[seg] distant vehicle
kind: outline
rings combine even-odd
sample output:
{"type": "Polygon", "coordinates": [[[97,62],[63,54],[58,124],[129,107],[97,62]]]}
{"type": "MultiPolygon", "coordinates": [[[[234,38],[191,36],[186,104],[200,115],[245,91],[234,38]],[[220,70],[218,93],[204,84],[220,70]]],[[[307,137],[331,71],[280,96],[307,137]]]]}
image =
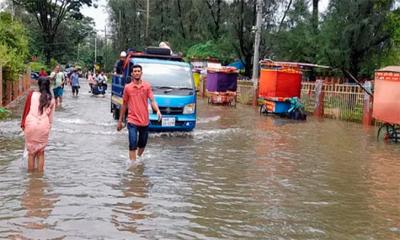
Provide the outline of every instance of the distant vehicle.
{"type": "Polygon", "coordinates": [[[31,72],[31,79],[34,80],[38,80],[39,78],[39,74],[35,72],[31,72]]]}
{"type": "Polygon", "coordinates": [[[97,78],[96,80],[96,84],[92,85],[91,87],[91,91],[93,95],[100,95],[100,94],[104,96],[106,92],[107,88],[107,84],[104,78],[97,78]]]}
{"type": "Polygon", "coordinates": [[[124,85],[130,82],[130,77],[124,77],[129,75],[129,66],[136,64],[143,66],[143,79],[149,82],[152,86],[155,99],[163,116],[162,121],[158,121],[156,112],[154,113],[149,102],[149,114],[150,122],[149,129],[152,131],[190,131],[194,129],[196,124],[196,91],[192,75],[192,69],[190,64],[183,61],[182,57],[172,56],[169,49],[157,48],[148,48],[143,52],[137,52],[132,54],[127,66],[124,70],[124,76],[114,75],[112,81],[111,111],[114,115],[114,119],[118,119],[123,96],[124,85]]]}

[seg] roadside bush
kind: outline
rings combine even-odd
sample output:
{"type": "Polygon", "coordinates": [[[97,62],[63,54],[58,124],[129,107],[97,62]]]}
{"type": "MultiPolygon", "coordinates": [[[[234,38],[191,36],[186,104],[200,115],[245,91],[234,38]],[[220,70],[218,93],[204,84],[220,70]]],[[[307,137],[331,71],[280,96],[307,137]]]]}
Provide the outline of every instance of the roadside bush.
{"type": "Polygon", "coordinates": [[[222,39],[218,41],[211,40],[204,43],[195,44],[187,50],[187,54],[186,57],[190,59],[192,58],[205,59],[211,58],[215,58],[219,60],[224,64],[228,63],[234,59],[234,55],[232,55],[233,50],[231,49],[231,45],[222,39]]]}
{"type": "Polygon", "coordinates": [[[11,20],[11,14],[3,12],[0,15],[0,62],[3,66],[3,78],[7,80],[13,80],[18,79],[18,74],[22,73],[25,68],[25,64],[24,64],[28,57],[28,40],[26,32],[24,26],[20,22],[11,20]]]}
{"type": "Polygon", "coordinates": [[[48,68],[44,63],[40,62],[32,62],[30,63],[31,71],[36,72],[38,72],[42,69],[40,68],[44,68],[47,73],[49,70],[48,68]]]}
{"type": "Polygon", "coordinates": [[[4,108],[0,107],[0,120],[8,117],[11,113],[10,111],[4,108]]]}

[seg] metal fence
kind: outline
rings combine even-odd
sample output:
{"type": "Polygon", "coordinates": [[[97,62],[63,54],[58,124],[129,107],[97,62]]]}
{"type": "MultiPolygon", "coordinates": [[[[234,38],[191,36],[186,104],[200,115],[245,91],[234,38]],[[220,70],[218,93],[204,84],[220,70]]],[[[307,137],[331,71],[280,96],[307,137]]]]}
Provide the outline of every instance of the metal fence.
{"type": "Polygon", "coordinates": [[[239,80],[237,86],[237,88],[238,102],[244,104],[248,104],[248,105],[252,103],[252,101],[254,93],[253,86],[253,82],[248,80],[239,80]]]}
{"type": "MultiPolygon", "coordinates": [[[[324,84],[322,90],[324,94],[324,117],[349,121],[360,122],[362,121],[363,115],[364,91],[358,85],[346,84],[324,84]]],[[[316,102],[315,83],[307,82],[302,83],[301,97],[302,101],[305,105],[306,110],[309,112],[313,112],[315,108],[316,102]]]]}

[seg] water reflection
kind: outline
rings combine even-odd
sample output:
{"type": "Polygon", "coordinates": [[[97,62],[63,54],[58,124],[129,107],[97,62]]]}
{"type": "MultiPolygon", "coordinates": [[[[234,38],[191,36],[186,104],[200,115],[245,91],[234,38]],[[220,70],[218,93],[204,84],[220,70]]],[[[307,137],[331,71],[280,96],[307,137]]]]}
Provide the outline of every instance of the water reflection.
{"type": "MultiPolygon", "coordinates": [[[[24,230],[21,234],[25,236],[16,236],[16,239],[27,237],[33,237],[40,232],[45,235],[49,236],[50,230],[54,228],[56,224],[49,223],[48,219],[52,212],[58,199],[57,195],[51,193],[47,180],[44,178],[43,173],[33,173],[28,175],[29,179],[26,185],[26,189],[22,196],[21,201],[21,205],[22,209],[26,211],[25,218],[27,220],[22,223],[24,230]]],[[[56,237],[60,239],[64,237],[56,237]]]]}
{"type": "Polygon", "coordinates": [[[123,176],[120,185],[116,187],[123,192],[123,196],[112,211],[112,221],[115,227],[120,231],[127,231],[133,233],[138,233],[138,227],[140,226],[140,222],[147,218],[147,217],[151,217],[151,213],[146,209],[148,198],[147,200],[149,189],[150,183],[148,177],[144,173],[144,164],[138,164],[140,165],[131,166],[123,176]]]}
{"type": "Polygon", "coordinates": [[[51,136],[48,154],[48,163],[45,175],[21,173],[18,164],[24,140],[18,126],[19,120],[0,122],[0,239],[246,239],[400,239],[400,160],[400,146],[375,141],[376,133],[364,131],[360,125],[329,120],[317,121],[311,117],[304,122],[296,122],[269,116],[260,116],[257,109],[238,105],[236,109],[208,105],[206,101],[198,101],[198,124],[193,132],[182,134],[151,134],[142,165],[127,171],[123,163],[127,158],[127,133],[115,131],[114,123],[109,114],[109,99],[91,98],[84,86],[81,97],[71,100],[67,93],[64,109],[56,112],[54,127],[51,136]]]}
{"type": "Polygon", "coordinates": [[[52,211],[57,200],[54,195],[48,194],[49,190],[47,181],[43,178],[43,174],[37,173],[31,175],[31,176],[26,187],[26,190],[22,197],[21,206],[26,209],[26,217],[32,220],[37,220],[30,223],[31,228],[41,229],[46,228],[45,220],[48,218],[52,211]]]}
{"type": "Polygon", "coordinates": [[[394,155],[390,153],[383,154],[372,154],[372,158],[367,169],[366,174],[367,181],[369,182],[368,186],[371,198],[368,203],[368,207],[379,225],[384,226],[385,234],[381,234],[381,237],[387,239],[397,239],[400,235],[400,222],[399,218],[400,214],[400,175],[396,168],[392,167],[397,163],[390,159],[395,159],[394,155]],[[387,189],[392,189],[392,191],[387,191],[387,189]]]}

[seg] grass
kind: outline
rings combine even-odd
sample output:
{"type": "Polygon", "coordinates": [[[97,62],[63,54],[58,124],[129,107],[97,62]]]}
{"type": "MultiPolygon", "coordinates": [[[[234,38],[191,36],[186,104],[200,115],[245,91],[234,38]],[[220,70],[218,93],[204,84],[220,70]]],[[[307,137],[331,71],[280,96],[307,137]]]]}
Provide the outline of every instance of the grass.
{"type": "Polygon", "coordinates": [[[1,107],[0,108],[0,120],[4,119],[10,116],[11,114],[11,112],[5,108],[1,107]]]}

